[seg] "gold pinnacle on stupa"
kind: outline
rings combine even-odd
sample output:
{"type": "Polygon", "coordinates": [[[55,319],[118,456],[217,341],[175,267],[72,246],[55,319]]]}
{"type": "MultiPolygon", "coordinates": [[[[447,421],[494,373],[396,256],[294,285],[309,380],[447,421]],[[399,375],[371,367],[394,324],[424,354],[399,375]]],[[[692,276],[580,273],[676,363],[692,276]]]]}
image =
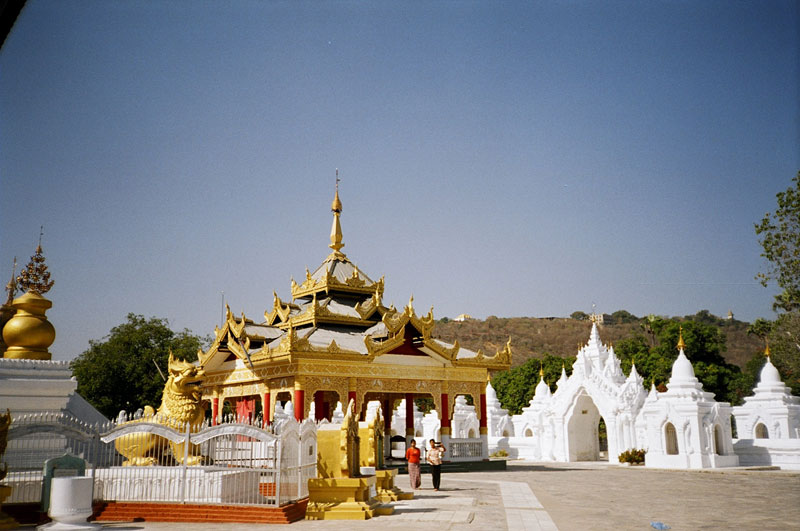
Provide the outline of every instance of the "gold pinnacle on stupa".
{"type": "Polygon", "coordinates": [[[6,284],[5,289],[7,293],[7,299],[5,304],[10,306],[12,302],[17,289],[16,278],[15,279],[17,262],[17,257],[15,256],[13,260],[12,273],[11,277],[8,283],[6,284]]]}
{"type": "Polygon", "coordinates": [[[6,347],[3,353],[4,358],[47,360],[52,359],[48,348],[55,340],[55,329],[44,313],[52,306],[52,302],[41,296],[52,288],[54,282],[50,277],[42,250],[41,241],[44,230],[40,230],[39,241],[36,251],[27,265],[16,278],[16,287],[25,293],[13,300],[12,305],[15,313],[2,327],[2,337],[6,347]]]}
{"type": "Polygon", "coordinates": [[[677,346],[678,351],[686,349],[685,348],[685,343],[682,336],[682,326],[679,326],[679,340],[677,346]]]}
{"type": "Polygon", "coordinates": [[[329,246],[334,251],[333,256],[344,256],[340,249],[344,247],[341,225],[339,218],[342,211],[342,204],[339,198],[338,189],[340,179],[338,175],[338,169],[336,169],[336,174],[335,195],[331,205],[331,211],[333,212],[334,216],[330,237],[331,242],[329,246]]]}
{"type": "Polygon", "coordinates": [[[19,289],[24,292],[30,292],[42,295],[50,290],[54,284],[54,280],[50,280],[50,275],[43,254],[41,242],[43,231],[43,226],[40,230],[39,242],[35,253],[31,258],[29,262],[16,278],[16,282],[19,289]]]}

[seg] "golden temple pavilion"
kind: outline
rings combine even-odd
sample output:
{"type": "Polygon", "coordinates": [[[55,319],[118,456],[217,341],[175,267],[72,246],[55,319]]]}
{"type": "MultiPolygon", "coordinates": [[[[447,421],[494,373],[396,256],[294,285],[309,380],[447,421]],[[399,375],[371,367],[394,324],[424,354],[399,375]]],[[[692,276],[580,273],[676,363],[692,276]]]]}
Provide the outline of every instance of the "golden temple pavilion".
{"type": "Polygon", "coordinates": [[[486,405],[485,388],[489,372],[508,369],[511,361],[511,344],[490,356],[435,339],[433,309],[424,315],[417,315],[412,300],[401,310],[383,305],[384,279],[374,280],[349,260],[342,250],[344,246],[340,221],[342,207],[337,186],[332,206],[333,218],[329,247],[332,251],[314,272],[307,271],[302,282],[291,281],[291,300],[283,300],[275,294],[271,308],[264,313],[264,321],[257,322],[243,315],[235,317],[228,307],[226,319],[221,328],[216,328],[213,342],[206,352],[199,352],[199,363],[206,375],[202,385],[203,399],[211,404],[212,418],[216,423],[225,401],[240,416],[263,412],[263,422],[268,425],[274,417],[275,403],[292,401],[295,418],[302,420],[308,416],[313,401],[315,419],[331,418],[336,402],[348,403],[352,398],[362,418],[368,401],[378,400],[382,405],[386,433],[390,433],[392,413],[397,400],[406,399],[406,438],[413,436],[413,399],[420,397],[431,397],[440,416],[442,440],[448,440],[455,399],[459,395],[471,395],[479,417],[481,437],[486,440],[486,405]]]}

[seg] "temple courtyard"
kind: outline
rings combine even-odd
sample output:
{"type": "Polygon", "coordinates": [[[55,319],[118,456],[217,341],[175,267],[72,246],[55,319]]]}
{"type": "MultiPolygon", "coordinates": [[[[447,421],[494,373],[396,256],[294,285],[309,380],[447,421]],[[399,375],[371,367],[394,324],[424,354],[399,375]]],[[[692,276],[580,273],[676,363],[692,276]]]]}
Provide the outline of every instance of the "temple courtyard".
{"type": "MultiPolygon", "coordinates": [[[[548,463],[544,464],[509,461],[507,471],[443,474],[442,491],[432,491],[430,475],[423,475],[423,487],[412,501],[394,503],[397,513],[364,521],[302,521],[289,525],[288,529],[352,530],[373,528],[456,530],[476,529],[543,530],[652,530],[651,522],[661,522],[676,530],[727,529],[756,529],[760,531],[795,529],[800,521],[800,472],[744,469],[666,470],[615,466],[602,463],[548,463]]],[[[121,531],[192,529],[196,531],[227,530],[233,528],[249,529],[284,528],[288,526],[240,524],[188,524],[121,522],[104,525],[108,528],[121,531]]],[[[399,476],[397,484],[407,491],[407,476],[399,476]]]]}

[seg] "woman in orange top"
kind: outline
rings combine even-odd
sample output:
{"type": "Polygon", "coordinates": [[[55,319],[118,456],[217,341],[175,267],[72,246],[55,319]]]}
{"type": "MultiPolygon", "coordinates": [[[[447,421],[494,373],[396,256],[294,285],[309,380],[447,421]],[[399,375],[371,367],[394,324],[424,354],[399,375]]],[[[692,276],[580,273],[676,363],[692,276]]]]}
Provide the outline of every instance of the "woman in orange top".
{"type": "Polygon", "coordinates": [[[416,447],[416,441],[412,439],[409,447],[406,452],[406,459],[408,463],[408,471],[411,489],[415,490],[419,488],[421,484],[420,465],[420,457],[421,453],[419,448],[416,447]]]}

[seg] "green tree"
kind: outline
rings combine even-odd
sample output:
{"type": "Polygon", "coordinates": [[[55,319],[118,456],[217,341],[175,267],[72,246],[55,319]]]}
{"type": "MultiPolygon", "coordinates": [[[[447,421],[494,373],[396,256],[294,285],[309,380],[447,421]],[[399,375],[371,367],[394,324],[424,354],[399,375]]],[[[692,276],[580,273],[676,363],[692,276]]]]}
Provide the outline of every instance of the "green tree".
{"type": "Polygon", "coordinates": [[[774,309],[784,311],[800,310],[800,170],[793,179],[793,185],[786,190],[777,194],[777,211],[773,214],[767,213],[760,223],[755,225],[755,233],[762,238],[758,241],[764,250],[761,254],[769,263],[767,271],[758,274],[757,277],[765,288],[770,281],[775,281],[782,292],[775,297],[774,309]]]}
{"type": "Polygon", "coordinates": [[[613,322],[617,324],[632,323],[640,321],[638,317],[625,310],[619,310],[611,314],[613,322]]]}
{"type": "Polygon", "coordinates": [[[785,384],[789,386],[795,395],[800,395],[800,311],[793,311],[781,315],[776,321],[769,335],[769,345],[772,362],[778,370],[785,384]]]}
{"type": "Polygon", "coordinates": [[[580,311],[576,311],[571,314],[570,315],[571,320],[572,319],[581,321],[588,320],[589,316],[584,312],[580,311]]]}
{"type": "Polygon", "coordinates": [[[747,381],[739,367],[726,362],[722,354],[725,350],[725,335],[715,326],[696,321],[683,321],[654,318],[648,324],[655,338],[655,345],[651,346],[643,335],[637,335],[620,341],[615,347],[615,351],[621,361],[621,367],[627,374],[630,370],[631,362],[635,361],[638,373],[644,378],[647,385],[652,381],[661,391],[669,380],[672,366],[678,355],[677,345],[682,328],[686,356],[692,362],[695,374],[706,391],[714,393],[717,401],[728,401],[735,405],[741,403],[742,398],[748,394],[747,381]]]}
{"type": "Polygon", "coordinates": [[[536,387],[540,379],[539,372],[541,367],[545,381],[553,392],[556,388],[556,383],[560,376],[562,367],[566,368],[567,375],[571,374],[571,368],[576,358],[562,358],[545,353],[543,358],[539,359],[533,358],[529,359],[521,366],[495,374],[491,382],[503,407],[509,410],[509,414],[518,414],[522,412],[522,408],[527,406],[532,398],[536,387]]]}
{"type": "Polygon", "coordinates": [[[153,317],[147,320],[143,315],[127,314],[127,322],[114,327],[102,341],[90,340],[90,347],[71,362],[70,366],[78,382],[77,392],[108,418],[115,417],[121,409],[131,412],[146,405],[159,406],[164,383],[157,367],[166,375],[170,349],[176,358],[193,359],[204,341],[187,330],[175,332],[170,329],[167,320],[153,317]]]}
{"type": "Polygon", "coordinates": [[[754,335],[762,339],[766,338],[772,330],[775,323],[762,318],[757,318],[753,323],[748,326],[747,330],[747,334],[754,335]]]}

